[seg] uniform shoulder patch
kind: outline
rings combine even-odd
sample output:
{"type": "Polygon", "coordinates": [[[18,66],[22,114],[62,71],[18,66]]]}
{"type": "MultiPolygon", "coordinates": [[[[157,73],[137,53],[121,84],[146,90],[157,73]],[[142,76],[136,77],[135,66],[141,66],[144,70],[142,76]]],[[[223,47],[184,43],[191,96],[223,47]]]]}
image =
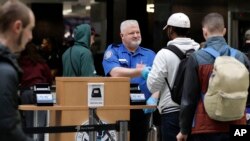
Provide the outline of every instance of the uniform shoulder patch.
{"type": "Polygon", "coordinates": [[[111,50],[109,50],[105,53],[104,58],[105,59],[109,59],[113,54],[111,50]]]}

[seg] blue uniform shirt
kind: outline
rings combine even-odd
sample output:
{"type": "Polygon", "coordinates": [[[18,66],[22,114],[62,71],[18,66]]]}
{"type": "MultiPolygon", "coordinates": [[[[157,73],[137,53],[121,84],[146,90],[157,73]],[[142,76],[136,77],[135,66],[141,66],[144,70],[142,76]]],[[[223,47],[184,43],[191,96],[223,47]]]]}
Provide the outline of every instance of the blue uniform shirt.
{"type": "MultiPolygon", "coordinates": [[[[114,68],[117,67],[134,68],[138,65],[152,66],[155,55],[155,53],[151,50],[142,47],[138,47],[134,54],[130,52],[129,52],[123,44],[116,45],[112,44],[110,45],[109,45],[104,55],[103,62],[102,62],[104,70],[106,76],[109,76],[110,71],[114,68]]],[[[146,80],[144,79],[140,76],[141,77],[137,77],[131,78],[130,83],[137,84],[139,84],[141,90],[145,95],[146,99],[148,99],[151,95],[147,87],[146,80]]]]}

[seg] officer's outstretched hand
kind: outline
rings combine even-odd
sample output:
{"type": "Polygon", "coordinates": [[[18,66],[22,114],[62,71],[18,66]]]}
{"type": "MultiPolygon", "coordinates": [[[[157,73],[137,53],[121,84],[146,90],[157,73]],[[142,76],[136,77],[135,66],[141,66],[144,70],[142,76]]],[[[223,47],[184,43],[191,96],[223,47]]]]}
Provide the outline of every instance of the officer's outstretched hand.
{"type": "MultiPolygon", "coordinates": [[[[147,105],[155,105],[156,107],[158,100],[158,98],[155,98],[151,96],[146,102],[147,105]]],[[[146,114],[154,112],[156,109],[156,108],[152,109],[143,109],[144,113],[146,114]]]]}
{"type": "Polygon", "coordinates": [[[148,74],[151,70],[151,67],[147,66],[149,67],[144,67],[141,73],[141,76],[146,80],[147,80],[148,74]]]}

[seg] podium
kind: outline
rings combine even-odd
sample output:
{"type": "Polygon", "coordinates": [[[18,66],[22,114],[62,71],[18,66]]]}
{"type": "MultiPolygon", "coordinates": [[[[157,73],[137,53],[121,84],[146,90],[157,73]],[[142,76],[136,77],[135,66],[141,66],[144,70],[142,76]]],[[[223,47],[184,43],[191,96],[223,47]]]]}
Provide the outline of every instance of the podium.
{"type": "MultiPolygon", "coordinates": [[[[64,106],[88,106],[96,103],[89,103],[91,99],[90,97],[91,93],[94,100],[95,96],[93,94],[98,93],[97,97],[100,97],[99,93],[102,92],[101,96],[103,99],[96,104],[103,104],[100,109],[96,108],[97,114],[103,124],[107,124],[114,123],[118,120],[129,120],[130,116],[130,109],[125,109],[113,108],[116,106],[130,106],[130,100],[129,96],[130,90],[130,79],[123,77],[56,77],[56,97],[57,105],[64,106]],[[101,108],[106,106],[109,107],[109,106],[114,107],[109,109],[101,108]],[[96,85],[102,87],[100,88],[91,87],[96,85]]],[[[81,125],[89,125],[89,111],[87,108],[86,110],[60,111],[50,111],[50,126],[54,126],[81,125]]],[[[50,134],[50,141],[83,141],[90,136],[86,133],[60,133],[56,134],[50,134]]],[[[115,138],[117,138],[115,131],[108,132],[115,138]]]]}

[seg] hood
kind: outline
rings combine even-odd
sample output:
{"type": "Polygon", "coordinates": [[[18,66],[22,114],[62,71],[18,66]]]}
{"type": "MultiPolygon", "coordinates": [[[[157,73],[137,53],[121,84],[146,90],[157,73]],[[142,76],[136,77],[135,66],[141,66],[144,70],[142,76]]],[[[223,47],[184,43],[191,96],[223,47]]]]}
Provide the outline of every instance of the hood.
{"type": "Polygon", "coordinates": [[[82,24],[78,26],[74,29],[74,39],[75,43],[73,44],[78,45],[83,45],[87,48],[91,47],[90,46],[90,40],[91,32],[91,28],[89,24],[82,24]]]}
{"type": "Polygon", "coordinates": [[[200,44],[189,38],[176,38],[173,40],[169,41],[167,45],[174,45],[176,46],[184,52],[185,52],[190,49],[193,49],[198,50],[200,48],[200,44]]]}

